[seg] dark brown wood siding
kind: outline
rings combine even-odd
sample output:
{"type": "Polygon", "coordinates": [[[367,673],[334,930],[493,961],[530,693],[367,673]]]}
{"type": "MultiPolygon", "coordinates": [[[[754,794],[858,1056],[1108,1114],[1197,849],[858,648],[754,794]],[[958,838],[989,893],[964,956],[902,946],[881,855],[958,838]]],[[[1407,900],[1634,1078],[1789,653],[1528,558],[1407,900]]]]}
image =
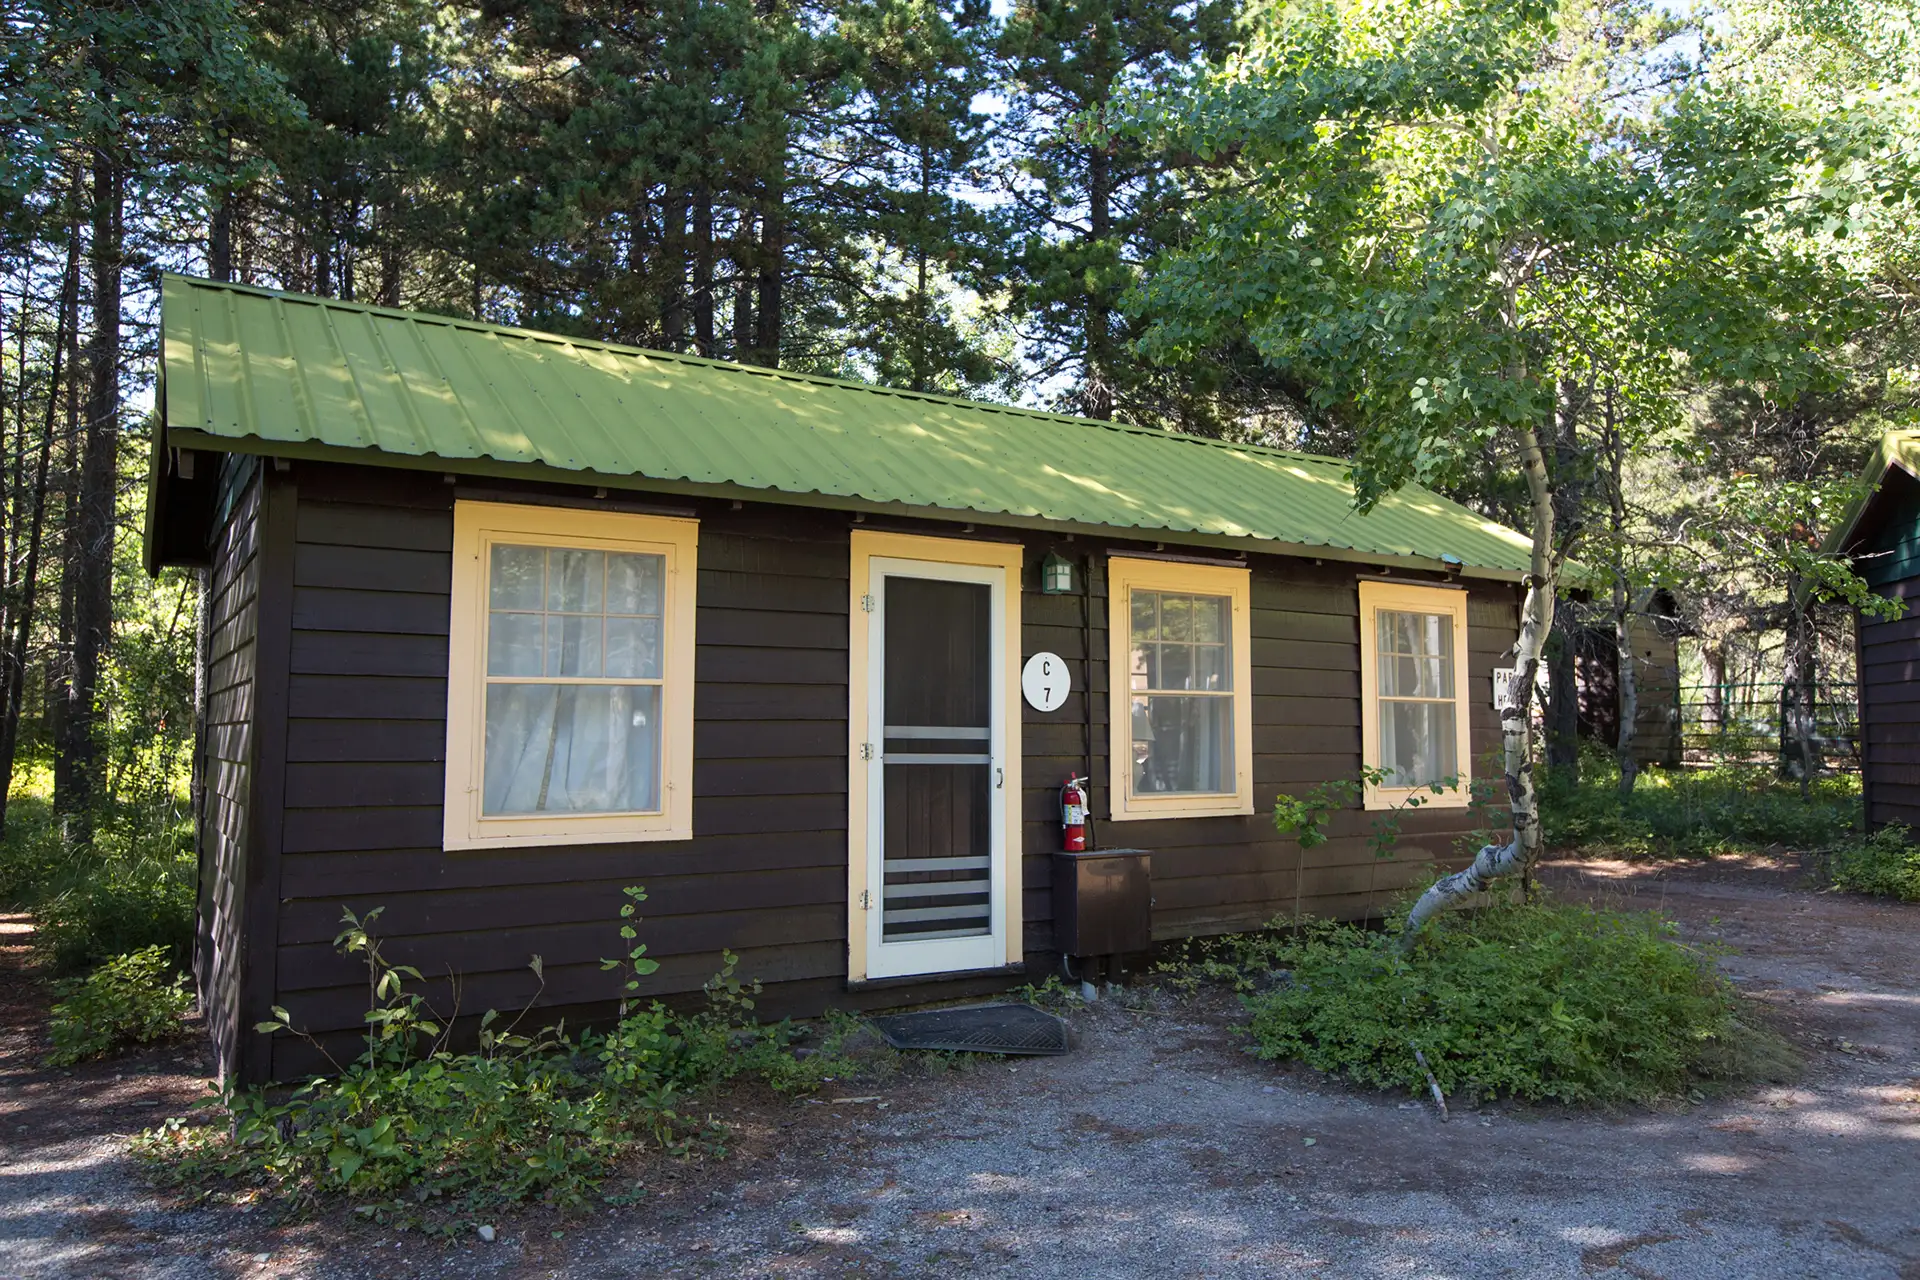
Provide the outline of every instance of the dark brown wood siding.
{"type": "Polygon", "coordinates": [[[1882,621],[1863,616],[1857,618],[1860,756],[1866,817],[1869,828],[1897,822],[1920,830],[1920,692],[1920,615],[1914,604],[1920,597],[1920,482],[1898,467],[1888,471],[1857,527],[1855,567],[1878,595],[1902,602],[1905,607],[1898,619],[1882,621]]]}
{"type": "MultiPolygon", "coordinates": [[[[302,1026],[337,1031],[357,1026],[365,1004],[363,975],[332,947],[343,909],[379,910],[390,958],[422,968],[437,1004],[451,1006],[449,971],[460,976],[462,1012],[519,1008],[531,1001],[580,1016],[605,1011],[620,994],[619,976],[602,971],[600,959],[621,953],[616,918],[625,885],[645,885],[643,937],[662,968],[645,982],[643,995],[693,992],[720,967],[723,948],[740,955],[740,972],[773,984],[829,986],[845,977],[848,536],[846,518],[791,510],[701,504],[697,622],[693,841],[451,852],[441,850],[453,489],[432,476],[303,465],[294,557],[285,826],[278,944],[281,1000],[302,1026]],[[543,957],[544,988],[528,966],[534,954],[543,957]]],[[[295,1042],[281,1042],[279,1074],[308,1065],[295,1042]]]]}
{"type": "Polygon", "coordinates": [[[206,783],[199,833],[200,864],[195,973],[199,996],[222,1077],[234,1072],[241,1043],[240,998],[246,936],[244,903],[253,747],[261,485],[257,462],[250,457],[228,456],[219,479],[207,597],[208,616],[206,717],[201,744],[206,783]]]}
{"type": "Polygon", "coordinates": [[[1898,821],[1920,831],[1920,614],[1913,605],[1920,597],[1920,576],[1874,583],[1876,593],[1905,602],[1908,611],[1896,621],[1878,621],[1865,617],[1858,618],[1861,757],[1868,823],[1871,828],[1898,821]]]}
{"type": "MultiPolygon", "coordinates": [[[[273,897],[249,974],[306,1029],[345,1041],[362,1022],[365,976],[332,946],[344,910],[379,911],[389,959],[421,968],[436,1006],[466,1014],[537,1004],[572,1020],[608,1014],[621,988],[599,961],[620,951],[615,918],[625,885],[646,885],[641,934],[661,966],[642,994],[693,994],[732,949],[742,974],[768,983],[765,1011],[813,1013],[830,1004],[895,1002],[988,989],[1006,977],[846,990],[849,517],[799,508],[660,498],[658,507],[700,517],[692,841],[445,852],[442,834],[453,501],[464,491],[428,473],[301,463],[273,489],[291,500],[267,559],[279,572],[278,712],[266,741],[275,777],[251,779],[252,794],[277,818],[253,840],[269,870],[250,879],[273,897]]],[[[1056,712],[1024,711],[1025,790],[1020,838],[1025,950],[1035,964],[1053,963],[1049,855],[1059,848],[1058,784],[1092,762],[1096,845],[1153,850],[1157,939],[1249,928],[1297,913],[1353,917],[1378,912],[1411,881],[1461,857],[1469,821],[1460,811],[1410,814],[1396,858],[1374,858],[1358,807],[1333,818],[1329,842],[1305,854],[1271,828],[1273,796],[1356,775],[1360,766],[1357,567],[1259,555],[1251,559],[1255,815],[1117,823],[1106,821],[1106,558],[1152,545],[1025,538],[1022,654],[1052,650],[1074,667],[1076,690],[1056,712]],[[1094,568],[1088,595],[1040,594],[1039,560],[1051,550],[1094,568]]],[[[1513,589],[1489,585],[1469,594],[1474,754],[1498,750],[1490,677],[1517,626],[1513,589]]],[[[271,1073],[283,1079],[319,1065],[298,1040],[273,1040],[271,1073]]],[[[503,487],[475,497],[579,500],[580,490],[503,487]]],[[[964,537],[957,525],[897,522],[897,529],[964,537]]]]}
{"type": "MultiPolygon", "coordinates": [[[[1090,547],[1083,541],[1030,543],[1022,655],[1052,650],[1075,667],[1076,690],[1056,713],[1024,709],[1025,781],[1024,867],[1027,950],[1051,951],[1050,855],[1061,847],[1057,788],[1071,772],[1087,772],[1086,693],[1091,689],[1095,839],[1098,848],[1143,848],[1153,852],[1154,934],[1157,941],[1247,929],[1296,914],[1359,918],[1379,913],[1399,894],[1437,868],[1464,863],[1475,822],[1465,810],[1423,810],[1404,815],[1396,856],[1376,858],[1369,840],[1374,816],[1354,805],[1328,819],[1329,841],[1305,853],[1272,827],[1273,802],[1279,793],[1301,794],[1323,782],[1357,778],[1361,767],[1358,572],[1356,566],[1274,556],[1251,556],[1254,815],[1111,822],[1107,744],[1109,713],[1107,555],[1141,550],[1138,543],[1090,547]],[[1091,598],[1039,594],[1038,559],[1050,550],[1073,559],[1084,574],[1092,551],[1091,598]]],[[[1487,772],[1486,757],[1500,750],[1499,723],[1492,707],[1492,675],[1518,634],[1518,601],[1512,587],[1475,585],[1469,593],[1470,725],[1475,774],[1487,772]]]]}

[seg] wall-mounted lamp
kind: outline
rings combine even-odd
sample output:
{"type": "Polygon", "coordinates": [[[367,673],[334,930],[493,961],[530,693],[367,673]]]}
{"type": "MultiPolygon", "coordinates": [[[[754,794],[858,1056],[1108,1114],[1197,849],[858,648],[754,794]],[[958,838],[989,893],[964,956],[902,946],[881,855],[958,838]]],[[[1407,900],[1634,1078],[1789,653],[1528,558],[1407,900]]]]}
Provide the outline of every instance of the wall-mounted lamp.
{"type": "Polygon", "coordinates": [[[1051,551],[1043,560],[1041,566],[1041,590],[1043,594],[1069,594],[1074,592],[1074,569],[1073,562],[1051,551]]]}

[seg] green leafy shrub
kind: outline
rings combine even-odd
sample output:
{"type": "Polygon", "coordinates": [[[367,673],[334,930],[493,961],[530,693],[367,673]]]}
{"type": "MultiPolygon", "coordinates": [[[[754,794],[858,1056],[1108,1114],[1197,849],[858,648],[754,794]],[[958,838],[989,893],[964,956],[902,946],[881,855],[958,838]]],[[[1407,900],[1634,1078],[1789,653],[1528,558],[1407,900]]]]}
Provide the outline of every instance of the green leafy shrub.
{"type": "MultiPolygon", "coordinates": [[[[626,1153],[645,1143],[686,1151],[714,1141],[721,1131],[681,1116],[679,1099],[744,1076],[759,1077],[780,1093],[809,1092],[827,1081],[889,1071],[898,1056],[856,1018],[828,1018],[819,1033],[786,1022],[764,1027],[752,1019],[759,984],[735,977],[736,957],[726,952],[722,971],[706,984],[707,1010],[681,1015],[656,1002],[626,1010],[612,1030],[569,1038],[559,1026],[523,1035],[490,1010],[479,1022],[475,1052],[452,1052],[449,1029],[414,989],[419,971],[387,960],[374,933],[377,909],[362,919],[347,911],[335,946],[365,963],[373,996],[363,1054],[328,1077],[315,1077],[285,1098],[259,1090],[229,1093],[223,1100],[232,1126],[170,1120],[135,1144],[165,1183],[197,1183],[221,1176],[264,1184],[296,1205],[333,1193],[355,1201],[360,1212],[391,1222],[455,1225],[494,1205],[536,1199],[563,1207],[583,1205],[626,1153]]],[[[625,957],[605,965],[628,972],[628,992],[657,967],[638,942],[636,907],[646,896],[633,887],[619,915],[625,957]]],[[[302,1036],[286,1009],[277,1008],[259,1031],[302,1036]]],[[[530,967],[544,981],[537,956],[530,967]]]]}
{"type": "Polygon", "coordinates": [[[1247,997],[1256,1054],[1266,1059],[1299,1060],[1364,1084],[1421,1091],[1426,1081],[1414,1052],[1421,1049],[1444,1091],[1580,1103],[1642,1102],[1683,1092],[1728,1057],[1721,1042],[1740,1035],[1737,997],[1706,956],[1676,941],[1673,926],[1644,913],[1603,912],[1572,905],[1499,906],[1449,917],[1426,933],[1411,954],[1402,955],[1395,937],[1340,924],[1321,922],[1265,947],[1264,960],[1288,971],[1287,979],[1266,993],[1247,997]]]}
{"type": "Polygon", "coordinates": [[[1920,902],[1920,848],[1912,842],[1910,830],[1901,823],[1883,826],[1869,835],[1840,842],[1830,851],[1826,864],[1827,877],[1832,886],[1840,890],[1920,902]]]}
{"type": "Polygon", "coordinates": [[[1582,753],[1577,783],[1564,770],[1544,773],[1540,791],[1543,834],[1547,847],[1630,857],[1698,857],[1780,848],[1815,851],[1848,839],[1860,826],[1862,812],[1857,778],[1840,775],[1818,779],[1803,799],[1797,782],[1782,782],[1765,766],[1729,764],[1703,769],[1646,767],[1631,795],[1624,800],[1618,794],[1618,767],[1611,754],[1590,748],[1582,753]]]}
{"type": "Polygon", "coordinates": [[[182,1016],[191,1008],[192,999],[163,946],[153,946],[112,958],[84,978],[66,980],[56,987],[58,1001],[51,1010],[50,1035],[54,1048],[48,1059],[52,1065],[66,1066],[134,1044],[145,1044],[180,1032],[182,1016]]]}

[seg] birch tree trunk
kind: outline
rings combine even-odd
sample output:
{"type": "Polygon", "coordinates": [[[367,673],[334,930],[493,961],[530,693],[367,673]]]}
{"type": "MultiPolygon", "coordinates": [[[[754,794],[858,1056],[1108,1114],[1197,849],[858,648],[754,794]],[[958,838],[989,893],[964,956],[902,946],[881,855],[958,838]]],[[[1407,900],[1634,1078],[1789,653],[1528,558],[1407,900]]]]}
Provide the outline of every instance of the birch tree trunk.
{"type": "Polygon", "coordinates": [[[1614,415],[1612,390],[1609,386],[1605,400],[1606,433],[1610,478],[1610,551],[1613,580],[1613,614],[1616,666],[1616,709],[1618,714],[1616,756],[1620,773],[1619,792],[1623,798],[1632,794],[1640,767],[1634,751],[1638,708],[1636,673],[1630,626],[1631,601],[1626,564],[1624,491],[1622,485],[1623,445],[1614,415]]]}
{"type": "Polygon", "coordinates": [[[1434,915],[1485,890],[1494,880],[1530,869],[1542,849],[1531,737],[1531,696],[1553,619],[1558,564],[1553,548],[1555,527],[1551,485],[1537,431],[1530,427],[1521,432],[1522,462],[1530,503],[1532,550],[1518,638],[1514,648],[1516,674],[1513,697],[1501,711],[1505,779],[1511,808],[1511,835],[1507,843],[1481,847],[1469,867],[1447,876],[1430,886],[1410,911],[1401,937],[1402,948],[1410,948],[1425,923],[1434,915]]]}

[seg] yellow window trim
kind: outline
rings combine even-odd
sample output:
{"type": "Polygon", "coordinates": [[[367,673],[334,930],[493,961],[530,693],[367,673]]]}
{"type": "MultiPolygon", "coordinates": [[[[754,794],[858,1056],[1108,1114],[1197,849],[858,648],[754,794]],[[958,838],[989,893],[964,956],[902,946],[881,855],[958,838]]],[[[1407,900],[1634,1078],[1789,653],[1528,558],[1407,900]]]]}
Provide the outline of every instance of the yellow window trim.
{"type": "Polygon", "coordinates": [[[1007,891],[1005,895],[1005,962],[1010,965],[1022,962],[1024,933],[1021,804],[1022,725],[1020,681],[1023,548],[1017,544],[853,530],[851,534],[849,671],[848,980],[863,981],[868,977],[867,928],[862,902],[869,900],[867,829],[869,816],[868,772],[861,762],[860,749],[866,739],[872,676],[872,650],[862,597],[869,594],[873,559],[899,559],[1002,568],[1006,571],[1003,643],[1007,676],[1003,709],[1006,759],[1003,794],[1007,891]]]}
{"type": "Polygon", "coordinates": [[[1253,813],[1253,755],[1249,569],[1116,557],[1108,560],[1109,640],[1109,792],[1112,820],[1119,821],[1241,814],[1253,813]],[[1230,597],[1234,767],[1234,788],[1231,792],[1140,796],[1132,795],[1131,685],[1131,592],[1136,589],[1230,597]]]}
{"type": "Polygon", "coordinates": [[[693,711],[698,524],[697,520],[527,505],[464,501],[456,502],[451,595],[444,845],[448,850],[675,840],[692,837],[693,711]],[[486,687],[484,657],[487,632],[489,548],[496,542],[664,555],[661,760],[662,810],[651,812],[579,815],[548,814],[489,818],[481,816],[486,687]]]}
{"type": "Polygon", "coordinates": [[[1452,618],[1458,786],[1436,794],[1428,787],[1396,788],[1367,786],[1363,802],[1368,811],[1395,808],[1417,794],[1423,799],[1422,807],[1461,808],[1470,805],[1471,749],[1467,592],[1457,588],[1424,586],[1362,579],[1359,583],[1363,760],[1368,767],[1380,768],[1378,641],[1376,615],[1382,609],[1448,615],[1452,618]]]}

